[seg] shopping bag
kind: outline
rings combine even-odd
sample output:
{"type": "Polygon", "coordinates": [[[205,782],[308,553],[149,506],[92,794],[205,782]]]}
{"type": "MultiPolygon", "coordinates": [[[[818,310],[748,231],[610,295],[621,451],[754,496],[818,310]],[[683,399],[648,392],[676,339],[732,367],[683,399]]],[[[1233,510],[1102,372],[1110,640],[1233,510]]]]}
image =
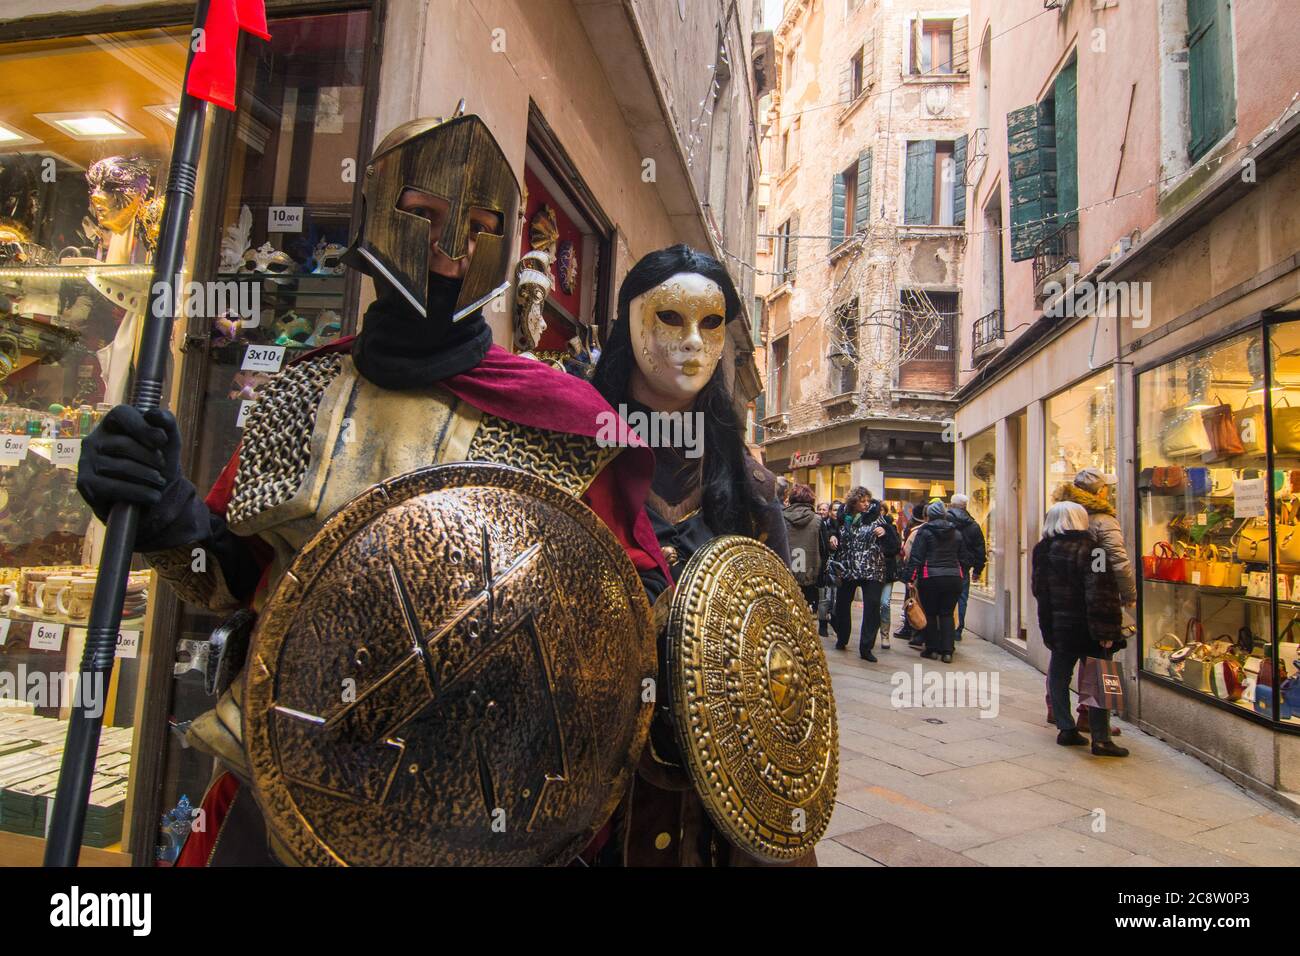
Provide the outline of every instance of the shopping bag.
{"type": "Polygon", "coordinates": [[[818,613],[817,617],[819,622],[829,622],[832,618],[835,593],[835,589],[828,586],[819,587],[818,608],[818,613]]]}
{"type": "Polygon", "coordinates": [[[1122,664],[1118,661],[1098,658],[1086,658],[1079,685],[1079,705],[1109,710],[1116,710],[1122,707],[1124,699],[1122,664]]]}

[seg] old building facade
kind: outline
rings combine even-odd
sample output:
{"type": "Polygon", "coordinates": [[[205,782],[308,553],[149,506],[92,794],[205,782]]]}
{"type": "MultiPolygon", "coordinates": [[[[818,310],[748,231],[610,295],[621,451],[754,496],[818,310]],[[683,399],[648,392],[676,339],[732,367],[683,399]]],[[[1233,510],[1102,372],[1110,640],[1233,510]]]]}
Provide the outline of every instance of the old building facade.
{"type": "Polygon", "coordinates": [[[955,173],[965,162],[970,56],[965,4],[936,2],[903,5],[877,0],[791,0],[774,32],[776,75],[763,143],[764,205],[760,205],[757,267],[763,276],[766,394],[755,412],[766,462],[775,470],[814,487],[819,500],[841,499],[856,484],[899,504],[945,495],[952,490],[951,396],[958,375],[955,329],[960,308],[967,215],[955,173]]]}
{"type": "Polygon", "coordinates": [[[1084,467],[1113,475],[1109,505],[1118,511],[1136,574],[1135,638],[1124,652],[1128,712],[1146,729],[1197,755],[1245,786],[1283,798],[1300,790],[1300,724],[1282,683],[1296,675],[1297,551],[1287,549],[1300,479],[1289,429],[1295,399],[1300,235],[1290,198],[1296,193],[1300,28],[1273,4],[1214,0],[1042,4],[1035,0],[974,0],[971,13],[973,105],[966,175],[970,227],[960,340],[966,359],[957,396],[958,480],[992,543],[988,572],[972,589],[967,626],[1047,668],[1028,577],[1028,553],[1039,538],[1043,512],[1084,467]],[[1241,673],[1241,685],[1224,683],[1227,672],[1241,673]]]}

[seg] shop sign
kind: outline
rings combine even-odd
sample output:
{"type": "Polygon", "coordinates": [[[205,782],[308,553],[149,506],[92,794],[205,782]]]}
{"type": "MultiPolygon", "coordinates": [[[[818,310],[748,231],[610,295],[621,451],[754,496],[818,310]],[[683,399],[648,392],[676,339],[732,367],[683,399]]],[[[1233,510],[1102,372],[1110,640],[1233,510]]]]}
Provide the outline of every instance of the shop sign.
{"type": "Polygon", "coordinates": [[[1234,480],[1234,518],[1266,517],[1267,513],[1267,496],[1265,478],[1234,480]]]}
{"type": "Polygon", "coordinates": [[[789,468],[794,469],[817,466],[821,460],[821,454],[816,452],[801,453],[797,451],[791,456],[789,468]]]}

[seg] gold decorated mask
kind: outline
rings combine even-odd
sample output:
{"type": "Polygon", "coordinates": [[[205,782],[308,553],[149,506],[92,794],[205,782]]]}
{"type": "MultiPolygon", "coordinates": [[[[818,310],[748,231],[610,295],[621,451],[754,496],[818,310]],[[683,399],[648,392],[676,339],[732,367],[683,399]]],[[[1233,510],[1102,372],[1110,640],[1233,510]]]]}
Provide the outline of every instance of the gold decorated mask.
{"type": "Polygon", "coordinates": [[[726,303],[723,291],[717,282],[695,273],[679,273],[630,302],[630,331],[638,367],[651,391],[670,402],[689,402],[701,391],[711,378],[722,356],[725,342],[726,303]]]}

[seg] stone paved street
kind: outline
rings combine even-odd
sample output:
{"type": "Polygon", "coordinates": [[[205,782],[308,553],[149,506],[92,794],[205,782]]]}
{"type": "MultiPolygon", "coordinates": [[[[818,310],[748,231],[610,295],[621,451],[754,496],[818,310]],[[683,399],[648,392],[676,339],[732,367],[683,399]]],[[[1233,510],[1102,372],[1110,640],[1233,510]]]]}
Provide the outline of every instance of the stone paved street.
{"type": "MultiPolygon", "coordinates": [[[[889,651],[877,648],[878,665],[860,660],[855,650],[860,604],[854,614],[854,638],[846,652],[834,651],[833,640],[825,640],[838,707],[841,760],[837,810],[817,852],[822,866],[978,866],[982,865],[1185,866],[1295,865],[1300,858],[1300,824],[1206,766],[1122,721],[1120,742],[1133,752],[1127,759],[1094,758],[1086,747],[1058,747],[1054,728],[1044,723],[1044,675],[996,646],[967,634],[950,665],[924,660],[898,640],[889,651]],[[997,717],[981,717],[980,707],[894,707],[892,677],[899,670],[911,675],[916,664],[928,671],[998,674],[997,717]]],[[[893,627],[901,618],[895,602],[893,627]]]]}

